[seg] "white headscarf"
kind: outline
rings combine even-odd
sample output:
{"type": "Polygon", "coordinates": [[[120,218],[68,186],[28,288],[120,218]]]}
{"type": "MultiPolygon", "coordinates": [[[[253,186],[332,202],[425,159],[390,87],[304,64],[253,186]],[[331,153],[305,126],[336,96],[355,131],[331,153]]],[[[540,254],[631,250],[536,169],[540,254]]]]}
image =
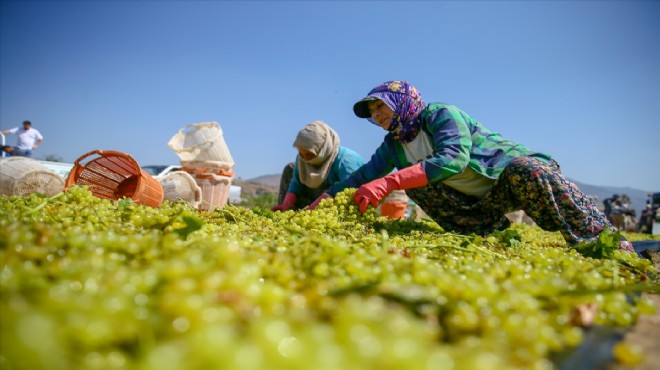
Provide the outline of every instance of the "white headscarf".
{"type": "Polygon", "coordinates": [[[339,138],[337,133],[325,123],[321,121],[315,121],[308,124],[301,130],[300,130],[294,143],[294,147],[303,147],[316,155],[313,159],[305,161],[299,154],[297,157],[297,164],[300,180],[305,186],[314,189],[318,188],[327,178],[339,150],[339,138]]]}

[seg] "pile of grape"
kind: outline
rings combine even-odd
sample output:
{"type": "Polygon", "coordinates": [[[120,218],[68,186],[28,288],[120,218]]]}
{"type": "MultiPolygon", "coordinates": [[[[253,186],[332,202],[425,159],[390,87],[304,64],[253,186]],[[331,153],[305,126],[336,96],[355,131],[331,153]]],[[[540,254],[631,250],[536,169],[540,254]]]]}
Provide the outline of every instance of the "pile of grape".
{"type": "Polygon", "coordinates": [[[0,369],[92,370],[265,369],[454,369],[555,369],[552,356],[581,345],[584,325],[632,326],[640,314],[654,313],[654,305],[630,292],[644,288],[653,269],[648,260],[615,250],[612,258],[591,259],[566,246],[560,235],[520,224],[486,237],[446,233],[434,222],[381,219],[373,208],[362,216],[351,200],[352,188],[322,202],[316,210],[276,212],[230,206],[210,212],[200,212],[183,203],[167,202],[155,209],[124,200],[114,201],[96,198],[85,187],[71,187],[66,193],[50,196],[0,197],[0,369]]]}

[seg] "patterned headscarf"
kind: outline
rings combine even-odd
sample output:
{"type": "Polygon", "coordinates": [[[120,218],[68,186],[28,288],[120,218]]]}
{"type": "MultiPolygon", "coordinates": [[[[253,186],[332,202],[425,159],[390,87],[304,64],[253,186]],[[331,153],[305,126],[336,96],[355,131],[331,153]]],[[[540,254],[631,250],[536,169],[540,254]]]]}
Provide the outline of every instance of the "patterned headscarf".
{"type": "Polygon", "coordinates": [[[297,164],[301,183],[312,189],[315,189],[322,185],[327,178],[338,153],[340,141],[337,133],[330,127],[322,121],[315,121],[308,124],[299,132],[293,145],[295,147],[301,147],[306,149],[315,154],[315,157],[309,160],[304,160],[299,154],[297,157],[297,164]]]}
{"type": "MultiPolygon", "coordinates": [[[[413,140],[417,136],[421,123],[420,113],[424,109],[425,105],[419,92],[414,86],[405,81],[389,81],[379,85],[370,91],[367,97],[356,104],[354,109],[359,117],[358,108],[363,108],[368,104],[369,100],[378,99],[382,100],[388,107],[394,111],[393,119],[388,130],[394,135],[394,139],[403,143],[407,143],[413,140]],[[362,107],[357,106],[362,103],[362,107]]],[[[370,116],[367,118],[371,123],[378,124],[370,116]]]]}

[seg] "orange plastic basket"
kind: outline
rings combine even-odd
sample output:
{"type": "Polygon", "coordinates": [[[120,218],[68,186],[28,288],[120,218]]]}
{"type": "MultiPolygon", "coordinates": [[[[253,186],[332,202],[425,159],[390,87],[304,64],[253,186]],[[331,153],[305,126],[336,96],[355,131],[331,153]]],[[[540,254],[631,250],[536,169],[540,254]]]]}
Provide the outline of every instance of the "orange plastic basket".
{"type": "Polygon", "coordinates": [[[70,186],[75,185],[88,186],[90,190],[96,197],[110,199],[120,199],[126,197],[130,198],[137,203],[153,207],[157,207],[162,203],[164,196],[162,185],[140,167],[136,161],[129,155],[121,152],[109,150],[96,150],[83,155],[74,162],[74,166],[68,175],[65,185],[65,190],[70,186]]]}
{"type": "Polygon", "coordinates": [[[380,212],[382,216],[388,217],[392,219],[400,219],[404,217],[407,206],[407,203],[391,202],[388,202],[381,204],[380,212]]]}

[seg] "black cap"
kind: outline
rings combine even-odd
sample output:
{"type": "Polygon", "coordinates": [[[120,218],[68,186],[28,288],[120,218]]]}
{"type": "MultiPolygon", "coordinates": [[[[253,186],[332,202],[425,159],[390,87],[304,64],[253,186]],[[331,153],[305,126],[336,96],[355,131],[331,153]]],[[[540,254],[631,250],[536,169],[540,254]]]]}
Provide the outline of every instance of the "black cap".
{"type": "Polygon", "coordinates": [[[369,103],[379,99],[378,98],[373,96],[367,96],[354,104],[353,110],[355,115],[360,118],[367,118],[371,117],[371,114],[368,107],[369,103]]]}

